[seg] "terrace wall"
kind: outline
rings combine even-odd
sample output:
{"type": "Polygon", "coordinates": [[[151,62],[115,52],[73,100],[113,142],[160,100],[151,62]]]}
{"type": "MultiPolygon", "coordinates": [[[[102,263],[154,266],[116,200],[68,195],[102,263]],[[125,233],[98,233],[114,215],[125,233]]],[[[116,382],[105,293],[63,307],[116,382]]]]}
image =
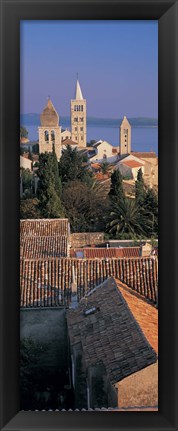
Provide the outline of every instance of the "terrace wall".
{"type": "Polygon", "coordinates": [[[100,232],[92,232],[88,233],[88,232],[86,233],[73,233],[70,235],[70,239],[71,247],[74,248],[78,248],[93,245],[98,245],[103,243],[104,241],[104,233],[100,232]]]}

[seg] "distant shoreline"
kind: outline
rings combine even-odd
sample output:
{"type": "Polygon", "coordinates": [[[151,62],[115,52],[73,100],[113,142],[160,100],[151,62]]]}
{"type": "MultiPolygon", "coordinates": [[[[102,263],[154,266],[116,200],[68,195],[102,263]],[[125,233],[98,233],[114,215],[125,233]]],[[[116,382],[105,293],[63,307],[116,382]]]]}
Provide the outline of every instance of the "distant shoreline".
{"type": "MultiPolygon", "coordinates": [[[[115,128],[119,127],[122,121],[122,119],[105,118],[91,117],[87,117],[87,122],[88,126],[93,127],[99,126],[106,127],[111,127],[115,128]]],[[[128,118],[129,121],[132,127],[137,127],[154,128],[158,127],[158,119],[154,118],[138,117],[134,117],[132,118],[128,118]]],[[[33,113],[35,114],[29,113],[31,114],[21,114],[20,116],[20,120],[21,126],[25,126],[23,125],[30,126],[35,125],[39,126],[40,124],[40,114],[33,113]]],[[[68,127],[70,124],[70,117],[65,117],[60,116],[60,124],[64,127],[68,127]]]]}

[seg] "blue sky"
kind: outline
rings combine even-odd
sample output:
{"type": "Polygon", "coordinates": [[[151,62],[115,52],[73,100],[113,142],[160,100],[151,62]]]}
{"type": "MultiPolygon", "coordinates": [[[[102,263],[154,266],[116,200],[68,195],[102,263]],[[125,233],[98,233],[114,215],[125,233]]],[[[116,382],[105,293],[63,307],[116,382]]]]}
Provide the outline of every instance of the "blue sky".
{"type": "Polygon", "coordinates": [[[21,113],[41,113],[46,103],[49,94],[60,116],[70,115],[70,99],[74,97],[74,93],[77,73],[78,73],[83,96],[87,99],[87,115],[97,117],[120,118],[124,115],[131,117],[158,117],[158,21],[21,21],[21,113]]]}

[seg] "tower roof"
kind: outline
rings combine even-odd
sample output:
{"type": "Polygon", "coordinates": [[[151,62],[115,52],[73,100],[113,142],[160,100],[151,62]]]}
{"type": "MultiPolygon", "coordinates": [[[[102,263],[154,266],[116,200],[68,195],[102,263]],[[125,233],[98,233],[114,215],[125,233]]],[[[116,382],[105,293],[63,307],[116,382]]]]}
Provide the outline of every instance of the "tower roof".
{"type": "Polygon", "coordinates": [[[80,85],[78,80],[77,78],[76,86],[75,99],[78,100],[83,100],[83,97],[80,85]]]}
{"type": "Polygon", "coordinates": [[[40,117],[41,125],[41,126],[54,127],[58,126],[59,124],[59,116],[53,105],[53,104],[50,98],[48,98],[47,104],[44,109],[40,117]]]}
{"type": "Polygon", "coordinates": [[[126,116],[125,115],[122,121],[121,126],[126,128],[131,127],[131,126],[126,116]]]}

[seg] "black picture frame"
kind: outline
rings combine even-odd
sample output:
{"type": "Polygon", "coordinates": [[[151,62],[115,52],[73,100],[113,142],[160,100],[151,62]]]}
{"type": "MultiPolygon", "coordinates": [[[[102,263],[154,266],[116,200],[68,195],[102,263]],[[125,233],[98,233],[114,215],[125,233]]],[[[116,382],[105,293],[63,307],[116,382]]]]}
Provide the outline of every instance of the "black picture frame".
{"type": "Polygon", "coordinates": [[[178,18],[178,1],[163,1],[159,0],[145,1],[93,0],[85,1],[67,1],[39,0],[35,1],[1,0],[1,57],[2,61],[1,72],[1,157],[1,287],[0,305],[1,331],[0,337],[1,345],[1,429],[5,431],[20,430],[98,430],[109,430],[113,429],[134,430],[140,429],[177,430],[177,393],[178,383],[176,370],[177,366],[177,331],[176,321],[178,312],[177,307],[177,267],[176,263],[177,255],[177,166],[177,144],[178,96],[177,92],[178,84],[178,42],[177,38],[178,18]],[[20,20],[31,19],[86,19],[114,20],[121,19],[158,19],[159,23],[159,135],[159,288],[159,412],[19,412],[19,244],[19,174],[20,78],[20,20]]]}

